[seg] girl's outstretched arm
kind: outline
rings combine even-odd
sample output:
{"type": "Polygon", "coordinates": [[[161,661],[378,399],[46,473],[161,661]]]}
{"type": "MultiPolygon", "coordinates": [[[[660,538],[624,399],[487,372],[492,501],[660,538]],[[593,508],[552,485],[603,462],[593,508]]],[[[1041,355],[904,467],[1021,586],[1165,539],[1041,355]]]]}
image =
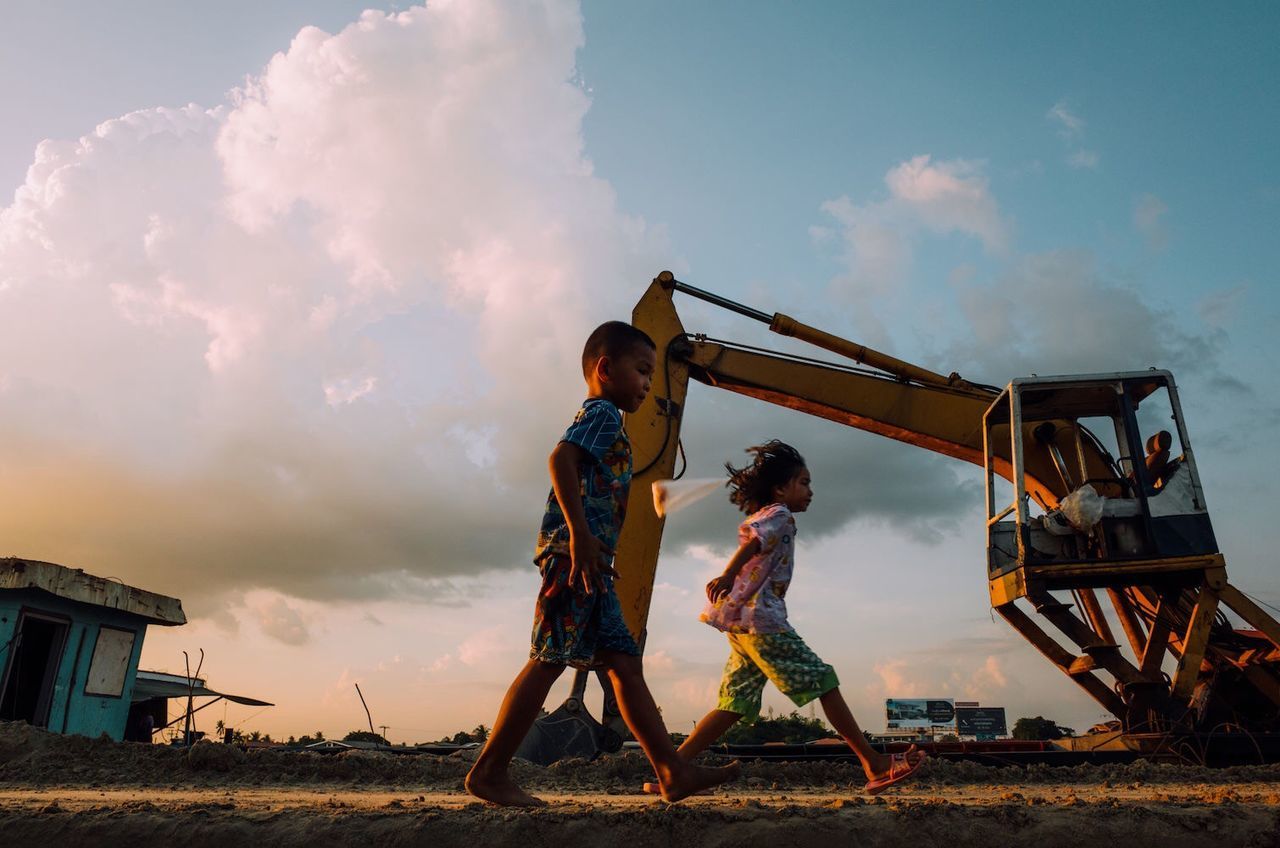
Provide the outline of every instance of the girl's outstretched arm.
{"type": "Polygon", "coordinates": [[[760,540],[753,537],[742,544],[730,559],[723,574],[710,581],[706,587],[707,596],[710,601],[714,602],[726,595],[731,591],[737,576],[745,564],[754,556],[759,553],[761,546],[760,540]]]}

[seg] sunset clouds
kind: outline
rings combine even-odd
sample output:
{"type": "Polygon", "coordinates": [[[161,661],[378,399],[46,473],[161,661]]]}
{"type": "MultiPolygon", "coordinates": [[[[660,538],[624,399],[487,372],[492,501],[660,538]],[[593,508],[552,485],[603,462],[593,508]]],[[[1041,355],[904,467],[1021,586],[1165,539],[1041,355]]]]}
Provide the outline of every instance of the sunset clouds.
{"type": "MultiPolygon", "coordinates": [[[[30,4],[0,32],[0,197],[0,553],[48,559],[182,598],[191,623],[148,633],[143,667],[182,670],[182,652],[206,647],[211,685],[277,702],[262,716],[232,705],[226,719],[284,735],[363,726],[357,680],[395,741],[430,739],[486,723],[525,656],[536,574],[528,560],[548,486],[545,457],[581,398],[579,346],[596,322],[625,316],[658,270],[766,311],[774,310],[943,373],[1000,385],[1015,376],[1157,366],[1175,369],[1215,526],[1235,584],[1274,604],[1272,480],[1257,471],[1256,434],[1278,419],[1270,361],[1280,306],[1277,267],[1280,170],[1268,144],[1276,122],[1257,84],[1278,75],[1272,33],[1250,12],[1219,9],[1208,36],[1202,14],[1172,9],[1157,33],[1145,13],[1117,6],[1098,17],[980,7],[914,13],[863,4],[826,4],[802,15],[784,4],[579,3],[536,0],[431,0],[425,6],[354,0],[156,5],[132,18],[117,4],[30,4]]],[[[862,724],[878,730],[885,696],[963,696],[1088,727],[1095,705],[987,609],[981,471],[926,451],[697,384],[690,387],[682,435],[691,477],[715,477],[749,445],[774,437],[794,442],[810,463],[817,499],[801,519],[793,621],[839,673],[862,724]]],[[[706,579],[724,566],[740,517],[723,496],[710,496],[668,520],[647,644],[653,688],[672,726],[685,729],[712,704],[724,643],[696,619],[706,579]]],[[[740,317],[685,298],[677,304],[688,331],[810,356],[816,352],[740,317]]],[[[772,688],[766,704],[791,709],[772,688]]]]}
{"type": "MultiPolygon", "coordinates": [[[[572,78],[583,31],[576,6],[556,3],[437,3],[390,15],[370,11],[335,35],[309,27],[221,106],[148,109],[105,122],[77,141],[42,143],[24,185],[0,218],[0,437],[24,449],[3,459],[8,476],[29,482],[0,496],[0,530],[25,551],[177,594],[187,575],[201,575],[201,589],[185,592],[197,608],[221,586],[262,586],[310,597],[384,596],[427,591],[434,578],[519,563],[526,558],[545,451],[581,391],[572,378],[586,329],[626,308],[655,266],[644,225],[618,212],[610,185],[593,176],[580,131],[589,100],[572,78]]],[[[263,618],[289,642],[307,637],[278,603],[263,618]]]]}

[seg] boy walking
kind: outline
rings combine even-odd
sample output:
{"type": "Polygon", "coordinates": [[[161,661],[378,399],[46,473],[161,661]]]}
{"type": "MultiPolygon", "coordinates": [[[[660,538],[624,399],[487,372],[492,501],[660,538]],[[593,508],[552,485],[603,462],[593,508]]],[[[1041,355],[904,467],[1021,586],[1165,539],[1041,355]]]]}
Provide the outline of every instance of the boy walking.
{"type": "Polygon", "coordinates": [[[536,605],[530,658],[508,690],[488,740],[465,782],[473,796],[499,805],[534,806],[545,803],[516,786],[508,773],[511,758],[532,725],[551,688],[567,665],[578,667],[604,666],[610,676],[624,720],[654,766],[662,796],[672,802],[736,776],[737,765],[713,769],[691,765],[678,756],[643,676],[641,651],[624,623],[614,587],[613,551],[624,519],[632,471],[631,446],[622,425],[622,412],[635,412],[647,397],[656,363],[656,346],[646,334],[627,323],[614,321],[599,326],[589,337],[583,351],[583,371],[589,395],[549,459],[551,487],[534,557],[543,579],[536,605]]]}

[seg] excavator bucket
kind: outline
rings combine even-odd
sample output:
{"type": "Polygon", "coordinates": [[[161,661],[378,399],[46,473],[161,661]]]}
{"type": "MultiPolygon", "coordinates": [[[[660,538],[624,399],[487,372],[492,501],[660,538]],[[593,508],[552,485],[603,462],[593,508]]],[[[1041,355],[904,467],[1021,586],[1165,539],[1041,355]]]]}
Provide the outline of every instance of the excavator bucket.
{"type": "MultiPolygon", "coordinates": [[[[556,710],[538,719],[514,755],[544,767],[562,759],[577,758],[591,760],[603,753],[611,753],[620,750],[623,740],[617,730],[598,721],[586,708],[585,692],[589,671],[577,669],[571,694],[556,710]]],[[[605,690],[604,713],[607,721],[612,711],[614,718],[617,713],[608,679],[600,674],[601,683],[605,690]]]]}

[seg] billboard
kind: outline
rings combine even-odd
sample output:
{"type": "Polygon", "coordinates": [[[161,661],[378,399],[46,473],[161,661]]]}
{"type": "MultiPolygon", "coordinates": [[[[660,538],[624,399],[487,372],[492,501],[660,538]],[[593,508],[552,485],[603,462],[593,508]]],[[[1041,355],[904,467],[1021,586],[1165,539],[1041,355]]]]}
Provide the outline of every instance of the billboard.
{"type": "Polygon", "coordinates": [[[954,728],[956,723],[956,711],[952,699],[886,699],[886,729],[929,729],[935,727],[947,727],[954,728]]]}
{"type": "Polygon", "coordinates": [[[1005,711],[1004,707],[986,707],[982,708],[956,708],[958,732],[960,736],[974,736],[980,738],[992,738],[1003,737],[1008,735],[1005,711]]]}

